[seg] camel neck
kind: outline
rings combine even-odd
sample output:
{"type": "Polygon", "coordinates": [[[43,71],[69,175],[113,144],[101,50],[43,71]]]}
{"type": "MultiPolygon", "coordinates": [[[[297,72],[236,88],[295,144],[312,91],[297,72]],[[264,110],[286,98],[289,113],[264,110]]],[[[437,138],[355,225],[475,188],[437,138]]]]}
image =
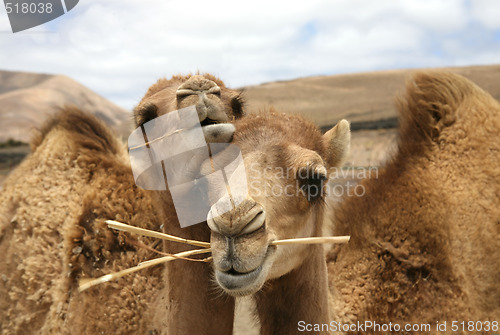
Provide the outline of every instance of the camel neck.
{"type": "Polygon", "coordinates": [[[268,286],[255,295],[257,310],[261,325],[261,334],[290,334],[297,333],[301,324],[325,324],[329,323],[327,272],[322,245],[311,246],[311,252],[301,266],[288,274],[277,279],[270,281],[268,286]]]}

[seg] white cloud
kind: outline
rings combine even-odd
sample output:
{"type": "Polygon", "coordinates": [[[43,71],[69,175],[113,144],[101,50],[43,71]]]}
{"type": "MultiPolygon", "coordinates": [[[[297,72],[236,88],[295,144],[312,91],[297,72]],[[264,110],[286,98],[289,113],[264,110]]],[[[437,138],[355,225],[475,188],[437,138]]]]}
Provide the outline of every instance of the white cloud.
{"type": "MultiPolygon", "coordinates": [[[[496,1],[471,1],[469,9],[467,1],[421,0],[380,1],[364,0],[315,0],[301,3],[288,1],[192,1],[182,4],[177,1],[83,0],[68,14],[48,24],[23,33],[0,35],[0,67],[7,69],[66,74],[125,107],[131,108],[157,78],[174,74],[200,71],[213,73],[221,77],[230,87],[309,75],[352,72],[407,67],[420,67],[496,63],[500,41],[490,41],[488,36],[495,36],[500,28],[499,14],[500,6],[496,1]],[[470,26],[478,21],[481,29],[472,38],[470,26]],[[38,33],[49,30],[54,33],[38,33]],[[476,43],[472,50],[470,43],[476,43]]],[[[6,13],[0,11],[0,28],[8,29],[6,13]]]]}
{"type": "Polygon", "coordinates": [[[500,29],[500,5],[498,1],[494,0],[472,0],[470,4],[471,8],[472,17],[486,27],[490,29],[500,29]]]}

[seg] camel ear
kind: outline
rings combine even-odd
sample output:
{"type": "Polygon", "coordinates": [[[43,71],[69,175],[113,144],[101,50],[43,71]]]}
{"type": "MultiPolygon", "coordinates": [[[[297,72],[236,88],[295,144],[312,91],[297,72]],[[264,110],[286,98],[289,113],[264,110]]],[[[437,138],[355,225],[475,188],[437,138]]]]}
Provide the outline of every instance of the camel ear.
{"type": "Polygon", "coordinates": [[[323,135],[323,139],[326,149],[326,163],[331,167],[339,167],[343,162],[346,158],[349,152],[351,139],[349,122],[345,120],[341,120],[339,123],[323,135]]]}
{"type": "Polygon", "coordinates": [[[135,124],[137,128],[138,127],[141,126],[147,122],[159,116],[158,113],[158,106],[150,102],[146,102],[146,103],[137,106],[133,111],[135,124]]]}

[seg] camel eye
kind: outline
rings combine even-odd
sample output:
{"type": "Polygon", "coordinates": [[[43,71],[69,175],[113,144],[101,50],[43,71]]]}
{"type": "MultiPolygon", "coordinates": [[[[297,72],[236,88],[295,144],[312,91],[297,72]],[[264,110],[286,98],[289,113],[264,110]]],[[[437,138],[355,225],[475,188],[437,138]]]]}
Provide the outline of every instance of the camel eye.
{"type": "Polygon", "coordinates": [[[300,170],[297,174],[299,185],[302,192],[305,196],[309,202],[313,203],[324,198],[324,184],[327,179],[325,174],[314,171],[303,169],[305,170],[300,170]]]}

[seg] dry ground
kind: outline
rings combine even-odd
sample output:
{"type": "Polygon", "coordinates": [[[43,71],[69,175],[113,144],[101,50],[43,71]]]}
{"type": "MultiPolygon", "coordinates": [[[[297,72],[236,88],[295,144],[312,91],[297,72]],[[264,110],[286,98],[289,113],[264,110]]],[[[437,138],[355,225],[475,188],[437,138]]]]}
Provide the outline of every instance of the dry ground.
{"type": "MultiPolygon", "coordinates": [[[[258,110],[268,106],[272,106],[281,111],[289,113],[299,113],[313,120],[320,126],[331,126],[343,117],[352,122],[373,121],[396,117],[396,111],[394,107],[394,98],[404,87],[405,80],[409,77],[414,70],[394,70],[387,71],[351,74],[308,77],[293,80],[268,83],[244,88],[250,110],[258,110]]],[[[500,65],[493,65],[489,66],[474,66],[443,69],[463,75],[500,100],[500,65]]]]}

